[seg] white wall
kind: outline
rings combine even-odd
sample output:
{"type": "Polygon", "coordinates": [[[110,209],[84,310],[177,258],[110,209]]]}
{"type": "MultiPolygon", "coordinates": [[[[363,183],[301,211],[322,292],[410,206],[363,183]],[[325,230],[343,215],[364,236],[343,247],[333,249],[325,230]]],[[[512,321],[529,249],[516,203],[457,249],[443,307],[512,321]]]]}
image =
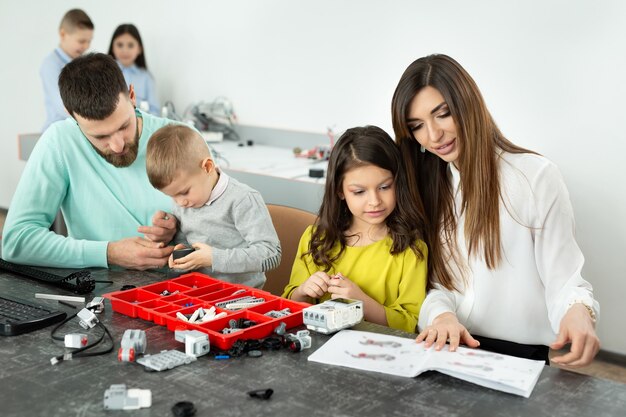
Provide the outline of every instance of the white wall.
{"type": "Polygon", "coordinates": [[[390,99],[401,73],[416,57],[435,52],[447,53],[460,61],[478,82],[490,108],[504,133],[516,143],[541,152],[559,164],[569,187],[576,214],[579,242],[588,259],[583,273],[594,285],[596,295],[602,305],[602,317],[598,330],[605,349],[626,354],[625,320],[626,272],[626,174],[623,167],[626,144],[624,129],[626,86],[626,3],[621,1],[545,0],[507,1],[336,0],[297,1],[289,0],[189,0],[177,2],[163,0],[53,1],[0,1],[0,139],[0,207],[8,207],[24,164],[17,160],[16,134],[37,131],[45,120],[38,70],[42,58],[57,45],[57,26],[64,11],[75,6],[85,9],[97,25],[92,49],[106,52],[113,29],[121,22],[135,22],[143,35],[149,65],[156,79],[161,100],[171,99],[181,112],[191,102],[226,95],[232,100],[242,123],[320,132],[335,124],[339,130],[356,125],[377,124],[391,133],[390,99]]]}

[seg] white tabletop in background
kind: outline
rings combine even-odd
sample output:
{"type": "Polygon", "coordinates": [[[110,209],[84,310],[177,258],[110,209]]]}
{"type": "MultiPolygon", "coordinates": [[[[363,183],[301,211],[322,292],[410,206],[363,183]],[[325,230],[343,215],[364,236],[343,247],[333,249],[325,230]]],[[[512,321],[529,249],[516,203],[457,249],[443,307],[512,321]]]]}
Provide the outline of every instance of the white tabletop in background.
{"type": "Polygon", "coordinates": [[[310,168],[322,168],[326,174],[327,161],[320,161],[304,158],[298,158],[294,156],[292,149],[288,148],[269,146],[265,145],[239,146],[237,142],[226,142],[210,143],[211,148],[217,152],[216,159],[218,166],[227,169],[282,178],[323,184],[326,178],[312,178],[308,176],[310,168]]]}

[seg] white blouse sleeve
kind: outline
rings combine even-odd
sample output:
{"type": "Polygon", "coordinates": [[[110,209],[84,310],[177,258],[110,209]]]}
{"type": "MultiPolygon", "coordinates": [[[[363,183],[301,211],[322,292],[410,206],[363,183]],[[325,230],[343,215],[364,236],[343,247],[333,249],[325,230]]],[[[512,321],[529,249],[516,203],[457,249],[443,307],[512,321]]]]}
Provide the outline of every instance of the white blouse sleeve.
{"type": "Polygon", "coordinates": [[[575,239],[575,225],[573,211],[566,186],[560,172],[554,164],[548,163],[540,170],[532,181],[532,186],[536,211],[536,221],[532,230],[535,244],[535,257],[538,271],[545,288],[545,298],[550,322],[554,332],[558,333],[561,320],[573,302],[582,302],[590,306],[599,318],[599,303],[593,299],[592,285],[581,277],[581,272],[584,262],[584,257],[575,239]]]}
{"type": "Polygon", "coordinates": [[[421,307],[418,320],[418,331],[422,331],[426,326],[430,325],[435,318],[441,314],[447,312],[456,312],[456,303],[454,294],[439,284],[434,284],[434,288],[429,291],[421,307]]]}

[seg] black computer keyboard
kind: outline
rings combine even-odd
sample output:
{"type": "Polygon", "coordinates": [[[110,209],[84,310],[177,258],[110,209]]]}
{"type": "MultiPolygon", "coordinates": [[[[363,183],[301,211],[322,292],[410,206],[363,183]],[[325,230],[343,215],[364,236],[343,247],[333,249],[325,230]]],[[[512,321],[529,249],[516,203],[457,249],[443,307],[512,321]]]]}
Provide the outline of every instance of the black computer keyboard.
{"type": "Polygon", "coordinates": [[[6,296],[0,296],[0,335],[5,336],[12,336],[40,329],[62,320],[67,316],[65,312],[54,310],[42,305],[6,296]]]}
{"type": "Polygon", "coordinates": [[[30,266],[11,263],[0,258],[0,270],[6,270],[24,276],[46,282],[74,292],[78,294],[86,294],[92,292],[95,287],[95,282],[91,275],[90,271],[86,270],[81,270],[66,276],[56,275],[30,266]]]}

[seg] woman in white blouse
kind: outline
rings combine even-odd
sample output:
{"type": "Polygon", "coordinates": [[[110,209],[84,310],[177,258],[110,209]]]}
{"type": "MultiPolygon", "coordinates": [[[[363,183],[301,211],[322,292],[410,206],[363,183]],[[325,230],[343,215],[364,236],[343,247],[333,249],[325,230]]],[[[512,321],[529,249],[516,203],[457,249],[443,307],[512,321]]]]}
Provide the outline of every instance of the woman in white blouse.
{"type": "Polygon", "coordinates": [[[570,344],[569,352],[551,359],[556,363],[572,366],[582,366],[590,363],[600,347],[595,331],[595,321],[599,314],[599,304],[594,300],[591,285],[580,276],[584,258],[575,240],[573,212],[564,182],[556,166],[544,157],[515,145],[504,137],[494,122],[474,81],[456,61],[446,55],[431,55],[416,60],[404,72],[394,94],[392,105],[393,126],[410,174],[415,178],[430,224],[427,231],[429,251],[430,290],[420,312],[418,342],[441,349],[447,341],[452,351],[461,343],[518,356],[548,361],[548,347],[560,349],[570,344]]]}

